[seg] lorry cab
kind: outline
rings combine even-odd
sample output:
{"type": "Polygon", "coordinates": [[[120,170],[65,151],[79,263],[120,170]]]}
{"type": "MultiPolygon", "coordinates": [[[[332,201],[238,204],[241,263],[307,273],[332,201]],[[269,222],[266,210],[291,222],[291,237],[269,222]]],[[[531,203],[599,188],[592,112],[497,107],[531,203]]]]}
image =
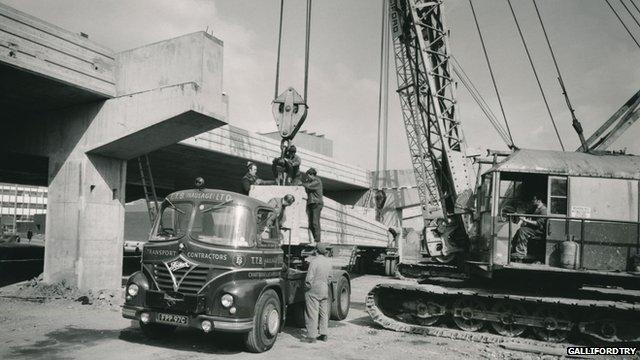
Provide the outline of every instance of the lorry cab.
{"type": "Polygon", "coordinates": [[[471,252],[474,257],[469,263],[472,269],[486,276],[493,276],[500,272],[539,274],[544,273],[582,276],[589,275],[592,279],[605,279],[610,283],[637,284],[639,279],[637,265],[640,243],[639,201],[640,157],[627,155],[600,155],[554,151],[518,150],[482,175],[476,203],[477,233],[471,239],[471,252]],[[514,238],[522,224],[522,217],[539,223],[542,231],[528,240],[527,255],[523,258],[514,258],[514,238]],[[546,209],[546,215],[533,215],[531,199],[534,195],[540,198],[546,209]]]}
{"type": "MultiPolygon", "coordinates": [[[[287,307],[304,302],[304,283],[306,272],[285,265],[281,244],[282,234],[273,208],[264,202],[233,192],[208,189],[196,189],[175,192],[166,197],[162,203],[151,230],[149,240],[143,249],[141,269],[130,277],[127,283],[123,317],[138,320],[144,333],[152,337],[165,336],[177,327],[194,327],[206,332],[215,331],[243,333],[248,350],[258,352],[267,350],[273,345],[285,319],[287,307]]],[[[348,286],[348,276],[342,272],[336,272],[332,286],[348,286]]],[[[334,289],[334,293],[341,294],[340,289],[334,289]]],[[[345,318],[349,302],[346,309],[342,309],[345,318]]]]}

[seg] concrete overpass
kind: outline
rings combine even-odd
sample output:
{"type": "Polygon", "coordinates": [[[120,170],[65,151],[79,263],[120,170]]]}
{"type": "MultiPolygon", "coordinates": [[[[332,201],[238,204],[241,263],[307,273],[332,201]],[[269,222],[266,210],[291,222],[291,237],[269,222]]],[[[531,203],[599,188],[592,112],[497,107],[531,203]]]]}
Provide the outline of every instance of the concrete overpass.
{"type": "MultiPolygon", "coordinates": [[[[149,153],[153,173],[161,195],[179,189],[191,187],[196,176],[204,176],[210,186],[237,191],[248,159],[258,163],[260,177],[271,178],[270,162],[279,152],[279,142],[230,125],[226,126],[227,99],[222,90],[222,42],[203,31],[118,53],[70,32],[4,5],[0,4],[0,94],[0,130],[3,136],[0,146],[0,181],[49,186],[44,276],[46,282],[66,280],[83,288],[114,288],[120,285],[125,200],[142,197],[136,157],[149,153]]],[[[304,169],[315,166],[323,179],[327,195],[344,203],[356,203],[369,186],[370,176],[365,169],[337,162],[332,158],[300,149],[304,169]]]]}
{"type": "MultiPolygon", "coordinates": [[[[152,152],[149,155],[155,183],[160,195],[166,194],[172,191],[192,187],[195,177],[200,176],[204,177],[208,186],[233,191],[240,191],[240,180],[247,170],[245,163],[249,160],[258,164],[259,176],[264,179],[273,179],[271,168],[271,161],[280,154],[280,143],[267,137],[230,125],[226,125],[152,152]]],[[[312,167],[316,168],[323,181],[325,195],[343,204],[355,204],[362,195],[368,190],[370,182],[370,174],[365,170],[356,166],[336,161],[335,159],[298,147],[298,154],[302,160],[302,170],[312,167]]],[[[143,197],[137,161],[129,161],[127,173],[127,190],[129,199],[134,200],[143,197]]]]}
{"type": "Polygon", "coordinates": [[[83,288],[115,288],[119,286],[121,265],[126,173],[127,160],[172,144],[226,123],[222,91],[222,41],[201,32],[119,53],[114,52],[87,39],[6,6],[0,5],[0,102],[3,108],[0,117],[1,180],[31,183],[45,183],[49,188],[45,262],[45,282],[67,280],[83,288]]]}

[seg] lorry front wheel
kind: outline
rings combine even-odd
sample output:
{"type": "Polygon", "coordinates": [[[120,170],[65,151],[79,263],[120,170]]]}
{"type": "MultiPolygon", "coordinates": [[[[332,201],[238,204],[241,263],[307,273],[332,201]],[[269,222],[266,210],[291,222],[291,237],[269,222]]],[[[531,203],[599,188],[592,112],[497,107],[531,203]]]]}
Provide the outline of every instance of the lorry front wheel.
{"type": "Polygon", "coordinates": [[[145,324],[140,321],[139,324],[142,331],[145,336],[152,339],[160,339],[168,337],[176,330],[176,326],[160,324],[153,323],[149,323],[145,324]]]}
{"type": "Polygon", "coordinates": [[[274,290],[267,290],[261,295],[256,304],[254,313],[253,326],[250,332],[246,334],[245,343],[248,351],[258,353],[269,350],[275,343],[281,324],[281,306],[279,297],[274,290]]]}
{"type": "Polygon", "coordinates": [[[348,280],[345,276],[341,276],[337,283],[336,290],[334,294],[334,299],[332,299],[331,305],[330,318],[333,320],[342,320],[346,318],[348,314],[350,306],[350,285],[348,280]]]}

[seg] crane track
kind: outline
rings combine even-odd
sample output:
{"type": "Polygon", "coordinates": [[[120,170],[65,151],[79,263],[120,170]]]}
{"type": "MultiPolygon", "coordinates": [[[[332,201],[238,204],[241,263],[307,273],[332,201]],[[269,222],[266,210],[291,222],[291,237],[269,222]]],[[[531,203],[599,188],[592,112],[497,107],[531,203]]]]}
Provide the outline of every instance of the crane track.
{"type": "Polygon", "coordinates": [[[366,310],[375,323],[385,328],[397,331],[488,343],[511,342],[526,331],[531,331],[544,342],[519,337],[516,342],[535,345],[552,342],[565,342],[569,333],[578,332],[602,343],[640,343],[640,300],[636,297],[634,301],[614,299],[607,295],[599,294],[588,299],[580,299],[566,296],[560,297],[521,293],[494,292],[487,289],[467,287],[451,287],[429,284],[378,284],[366,296],[366,310]],[[445,318],[451,319],[460,330],[434,326],[445,318]],[[491,326],[499,335],[480,331],[491,326]]]}

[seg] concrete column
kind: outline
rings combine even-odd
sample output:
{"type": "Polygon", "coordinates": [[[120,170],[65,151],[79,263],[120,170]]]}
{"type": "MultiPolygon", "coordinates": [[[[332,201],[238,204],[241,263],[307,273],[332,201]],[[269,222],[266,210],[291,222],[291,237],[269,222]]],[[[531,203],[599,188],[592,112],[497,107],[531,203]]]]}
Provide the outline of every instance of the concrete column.
{"type": "MultiPolygon", "coordinates": [[[[126,160],[106,157],[102,155],[88,154],[86,149],[92,145],[91,139],[97,125],[105,121],[104,108],[110,106],[104,102],[78,106],[51,114],[47,121],[46,131],[49,144],[49,171],[48,208],[46,220],[46,230],[44,276],[45,282],[51,283],[63,280],[73,283],[83,289],[119,288],[122,262],[126,168],[126,160]]],[[[114,117],[110,119],[112,123],[119,118],[114,117]]]]}
{"type": "Polygon", "coordinates": [[[124,197],[126,173],[126,161],[95,155],[88,155],[81,151],[73,150],[66,159],[56,156],[50,157],[50,177],[47,224],[44,275],[47,283],[73,279],[79,288],[87,289],[116,288],[120,287],[120,277],[113,274],[120,274],[122,267],[124,215],[124,197]]]}

